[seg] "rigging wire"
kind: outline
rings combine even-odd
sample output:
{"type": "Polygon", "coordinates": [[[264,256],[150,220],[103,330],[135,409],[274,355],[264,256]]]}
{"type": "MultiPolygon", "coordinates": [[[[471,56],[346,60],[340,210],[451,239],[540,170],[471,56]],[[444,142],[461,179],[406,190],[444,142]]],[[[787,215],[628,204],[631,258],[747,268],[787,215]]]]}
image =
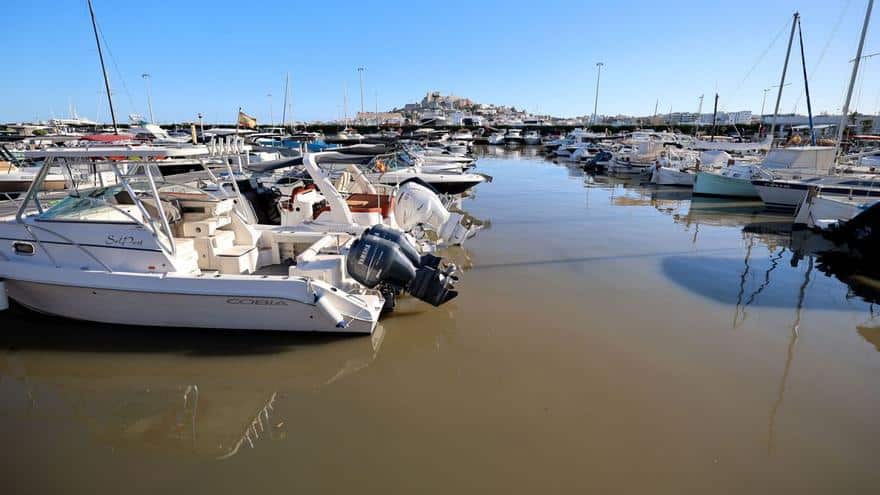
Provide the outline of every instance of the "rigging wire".
{"type": "Polygon", "coordinates": [[[109,44],[103,34],[103,30],[101,28],[99,23],[96,23],[98,28],[98,32],[105,48],[113,64],[115,70],[118,76],[124,92],[134,113],[139,113],[125,82],[125,80],[118,66],[118,64],[113,54],[109,44]]]}
{"type": "MultiPolygon", "coordinates": [[[[789,26],[790,21],[785,21],[773,38],[769,45],[764,49],[754,62],[750,69],[746,73],[744,77],[740,81],[734,90],[726,100],[727,102],[732,101],[752,74],[763,61],[767,55],[776,44],[789,26]]],[[[724,103],[718,111],[726,111],[727,103],[724,103]]]]}
{"type": "MultiPolygon", "coordinates": [[[[817,73],[823,62],[828,50],[838,31],[847,12],[852,0],[847,0],[843,6],[831,31],[823,47],[817,60],[812,69],[808,71],[808,77],[812,78],[813,75],[817,73]]],[[[800,90],[794,104],[793,113],[797,114],[797,109],[801,101],[805,94],[805,89],[800,90]]]]}

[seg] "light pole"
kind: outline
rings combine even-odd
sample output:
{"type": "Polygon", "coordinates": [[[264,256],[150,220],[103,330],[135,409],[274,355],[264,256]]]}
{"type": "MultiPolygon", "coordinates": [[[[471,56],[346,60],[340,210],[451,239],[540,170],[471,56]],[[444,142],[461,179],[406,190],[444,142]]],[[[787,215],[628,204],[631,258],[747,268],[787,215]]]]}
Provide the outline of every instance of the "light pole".
{"type": "Polygon", "coordinates": [[[274,118],[272,104],[272,94],[270,91],[267,95],[267,96],[269,103],[269,107],[270,127],[274,127],[274,118]]]}
{"type": "Polygon", "coordinates": [[[597,116],[597,110],[599,90],[599,86],[601,74],[601,69],[604,64],[601,62],[597,62],[596,67],[597,65],[597,79],[595,96],[593,117],[591,125],[595,125],[595,123],[597,116]]]}
{"type": "Polygon", "coordinates": [[[150,119],[150,123],[155,123],[151,101],[150,85],[149,83],[151,76],[149,73],[143,73],[142,77],[145,81],[146,92],[150,119]]]}
{"type": "MultiPolygon", "coordinates": [[[[761,119],[759,127],[759,137],[763,131],[763,122],[766,99],[767,93],[774,89],[779,87],[779,85],[775,85],[770,87],[763,90],[763,94],[761,112],[761,119]]],[[[782,87],[790,86],[792,83],[787,83],[782,87]]]]}
{"type": "Polygon", "coordinates": [[[203,115],[200,111],[197,116],[198,116],[200,131],[201,135],[201,139],[204,140],[204,132],[203,119],[203,115]]]}
{"type": "Polygon", "coordinates": [[[364,104],[363,81],[363,73],[365,69],[364,67],[358,67],[357,70],[359,74],[360,94],[360,110],[361,118],[363,118],[364,112],[364,104]]]}

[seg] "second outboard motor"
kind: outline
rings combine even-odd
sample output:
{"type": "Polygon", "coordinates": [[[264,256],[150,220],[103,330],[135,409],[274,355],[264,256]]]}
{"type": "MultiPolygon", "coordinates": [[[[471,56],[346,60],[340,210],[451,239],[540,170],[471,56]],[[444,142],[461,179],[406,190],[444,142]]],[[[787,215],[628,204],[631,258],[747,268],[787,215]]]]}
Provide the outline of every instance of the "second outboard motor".
{"type": "Polygon", "coordinates": [[[432,266],[414,264],[398,243],[365,233],[351,245],[346,261],[346,268],[350,276],[368,288],[378,288],[386,299],[386,309],[393,309],[396,295],[404,291],[425,302],[438,306],[456,297],[458,293],[453,287],[457,279],[454,266],[444,269],[432,266]]]}
{"type": "Polygon", "coordinates": [[[474,224],[466,215],[451,212],[445,207],[435,191],[422,182],[408,181],[401,184],[397,194],[394,209],[395,218],[400,227],[408,232],[419,226],[426,226],[435,231],[442,242],[451,245],[459,245],[465,240],[473,236],[480,227],[474,224]]]}
{"type": "Polygon", "coordinates": [[[408,238],[401,232],[397,230],[378,223],[369,229],[364,233],[371,235],[393,242],[399,246],[401,250],[415,266],[429,266],[434,268],[438,268],[441,258],[428,253],[420,256],[416,248],[408,238]]]}

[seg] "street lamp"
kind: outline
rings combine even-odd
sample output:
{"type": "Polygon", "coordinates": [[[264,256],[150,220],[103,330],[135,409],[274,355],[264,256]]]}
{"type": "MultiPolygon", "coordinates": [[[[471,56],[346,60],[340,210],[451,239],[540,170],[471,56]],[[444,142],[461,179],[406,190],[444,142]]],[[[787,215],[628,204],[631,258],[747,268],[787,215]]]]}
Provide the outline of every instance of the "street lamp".
{"type": "Polygon", "coordinates": [[[364,103],[363,80],[363,73],[365,69],[364,67],[358,67],[357,70],[359,74],[360,94],[360,110],[361,118],[363,118],[364,112],[364,103]]]}
{"type": "Polygon", "coordinates": [[[593,117],[591,125],[595,125],[595,123],[597,116],[597,110],[599,90],[599,86],[601,74],[601,69],[604,64],[601,62],[596,62],[597,70],[597,76],[596,91],[595,96],[593,117]]]}
{"type": "Polygon", "coordinates": [[[201,138],[204,142],[204,132],[203,119],[203,115],[200,111],[197,115],[199,122],[199,123],[201,138]]]}
{"type": "Polygon", "coordinates": [[[274,127],[274,118],[272,104],[272,94],[270,91],[267,95],[267,96],[269,103],[269,107],[270,127],[274,127]]]}
{"type": "MultiPolygon", "coordinates": [[[[767,93],[772,90],[779,87],[779,85],[775,85],[770,87],[763,90],[763,94],[761,112],[761,119],[759,127],[759,135],[762,135],[763,125],[764,112],[765,106],[767,93]]],[[[790,86],[792,83],[786,83],[782,87],[790,86]]]]}
{"type": "Polygon", "coordinates": [[[154,119],[152,106],[151,101],[150,87],[149,83],[151,76],[149,73],[143,73],[141,77],[144,79],[145,83],[148,107],[150,119],[150,123],[155,123],[154,119]]]}

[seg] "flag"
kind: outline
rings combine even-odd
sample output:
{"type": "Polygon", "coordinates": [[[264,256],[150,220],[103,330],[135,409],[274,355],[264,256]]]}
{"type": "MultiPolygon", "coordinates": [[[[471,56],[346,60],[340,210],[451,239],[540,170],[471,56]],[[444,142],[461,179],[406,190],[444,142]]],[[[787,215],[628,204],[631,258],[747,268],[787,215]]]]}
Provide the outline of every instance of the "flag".
{"type": "Polygon", "coordinates": [[[240,110],[238,116],[238,125],[244,128],[252,129],[256,129],[257,125],[257,119],[246,114],[240,110]]]}

